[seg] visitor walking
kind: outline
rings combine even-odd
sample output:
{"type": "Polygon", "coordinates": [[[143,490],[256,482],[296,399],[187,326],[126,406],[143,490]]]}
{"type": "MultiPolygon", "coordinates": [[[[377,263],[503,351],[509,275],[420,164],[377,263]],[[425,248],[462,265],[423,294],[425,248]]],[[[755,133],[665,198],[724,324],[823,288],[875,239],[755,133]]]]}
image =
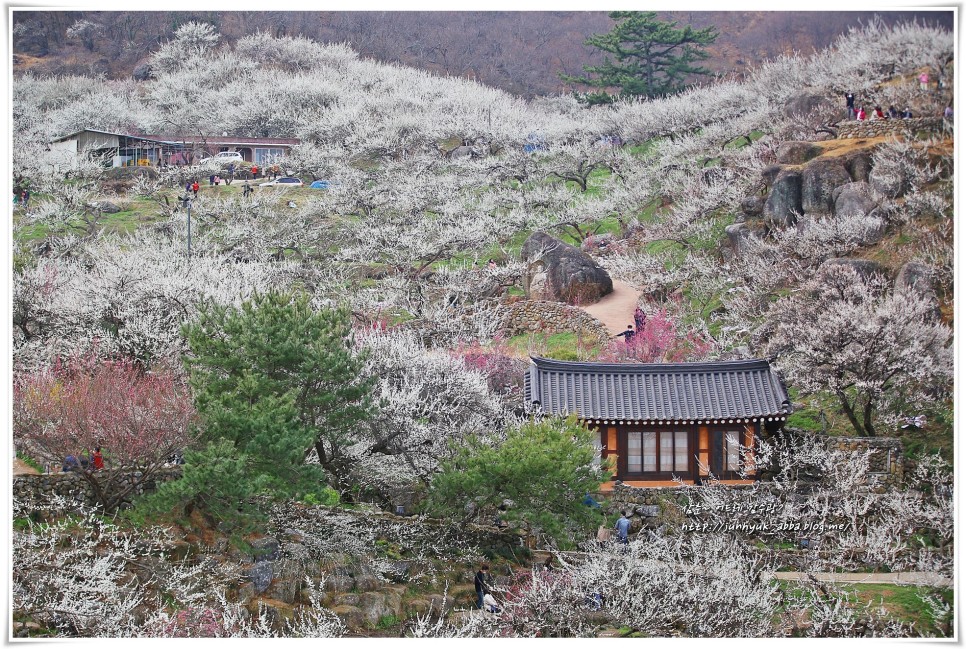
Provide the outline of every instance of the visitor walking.
{"type": "Polygon", "coordinates": [[[196,198],[198,193],[200,186],[196,179],[191,185],[191,190],[193,193],[196,198]]]}
{"type": "Polygon", "coordinates": [[[477,597],[477,608],[482,609],[484,605],[484,595],[490,593],[489,580],[489,568],[488,564],[482,564],[480,570],[476,573],[474,581],[474,586],[477,597]]]}
{"type": "Polygon", "coordinates": [[[621,516],[617,521],[614,528],[618,534],[618,542],[624,544],[628,544],[628,535],[631,525],[631,521],[627,518],[626,514],[622,512],[621,516]]]}
{"type": "Polygon", "coordinates": [[[23,209],[26,209],[28,206],[30,195],[29,189],[24,188],[21,194],[21,205],[23,209]]]}
{"type": "Polygon", "coordinates": [[[922,72],[918,77],[920,85],[920,89],[923,91],[927,91],[928,89],[929,76],[927,72],[922,72]]]}
{"type": "Polygon", "coordinates": [[[640,332],[644,330],[646,323],[646,315],[644,311],[638,306],[635,310],[634,315],[634,323],[636,332],[640,332]]]}
{"type": "Polygon", "coordinates": [[[251,167],[251,171],[253,179],[257,179],[258,177],[259,168],[256,164],[251,167]]]}
{"type": "Polygon", "coordinates": [[[621,332],[613,337],[624,337],[626,343],[629,345],[635,333],[633,325],[628,325],[626,330],[621,332]]]}

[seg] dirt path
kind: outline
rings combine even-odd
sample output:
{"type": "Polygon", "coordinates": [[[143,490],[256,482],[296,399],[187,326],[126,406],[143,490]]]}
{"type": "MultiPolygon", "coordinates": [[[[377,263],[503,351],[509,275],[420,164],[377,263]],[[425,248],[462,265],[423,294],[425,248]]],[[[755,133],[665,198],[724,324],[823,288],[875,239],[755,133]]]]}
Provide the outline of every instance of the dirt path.
{"type": "MultiPolygon", "coordinates": [[[[921,572],[873,573],[844,573],[814,572],[809,574],[820,582],[884,584],[907,585],[921,585],[939,587],[950,587],[954,584],[951,579],[943,577],[935,573],[921,572]]],[[[773,577],[779,580],[797,581],[805,573],[795,572],[774,572],[773,577]]]]}
{"type": "Polygon", "coordinates": [[[39,474],[39,472],[35,469],[18,458],[13,458],[13,475],[20,475],[39,474]]]}
{"type": "Polygon", "coordinates": [[[633,315],[641,293],[626,283],[614,280],[613,284],[614,290],[597,303],[579,307],[602,322],[612,336],[625,330],[629,324],[634,325],[633,315]]]}

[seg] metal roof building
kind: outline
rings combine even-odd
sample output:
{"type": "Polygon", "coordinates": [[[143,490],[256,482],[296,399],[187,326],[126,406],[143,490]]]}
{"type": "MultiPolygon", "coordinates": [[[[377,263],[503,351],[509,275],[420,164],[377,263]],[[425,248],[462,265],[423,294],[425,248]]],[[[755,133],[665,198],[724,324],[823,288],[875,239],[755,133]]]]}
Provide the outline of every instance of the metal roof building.
{"type": "Polygon", "coordinates": [[[293,138],[266,138],[235,136],[210,136],[197,134],[141,135],[111,132],[94,129],[83,129],[51,140],[51,145],[71,153],[89,151],[110,157],[112,166],[172,164],[189,164],[222,151],[236,151],[241,153],[243,160],[261,165],[269,163],[287,154],[300,140],[293,138]]]}

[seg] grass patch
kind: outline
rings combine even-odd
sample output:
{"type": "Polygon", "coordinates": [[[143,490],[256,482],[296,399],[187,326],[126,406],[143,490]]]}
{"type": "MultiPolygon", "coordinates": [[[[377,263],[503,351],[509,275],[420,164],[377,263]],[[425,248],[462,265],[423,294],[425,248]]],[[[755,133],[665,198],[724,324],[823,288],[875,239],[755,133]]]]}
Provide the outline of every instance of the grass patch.
{"type": "Polygon", "coordinates": [[[892,618],[904,622],[913,623],[920,631],[932,635],[944,635],[943,627],[946,621],[934,619],[931,608],[921,597],[931,591],[943,601],[952,606],[954,599],[954,594],[952,588],[930,589],[914,586],[886,584],[849,584],[841,586],[843,590],[853,595],[860,604],[870,603],[874,606],[882,606],[892,618]]]}
{"type": "Polygon", "coordinates": [[[855,436],[856,432],[842,412],[838,399],[833,395],[823,391],[807,394],[801,393],[799,389],[789,386],[789,399],[795,406],[795,410],[788,418],[786,425],[816,432],[823,432],[831,436],[843,436],[848,437],[855,436]]]}
{"type": "Polygon", "coordinates": [[[43,465],[33,458],[19,451],[16,456],[16,457],[29,466],[33,468],[39,472],[39,473],[43,473],[44,471],[43,465]]]}
{"type": "Polygon", "coordinates": [[[592,343],[588,340],[582,340],[574,333],[567,332],[557,333],[536,332],[525,334],[518,334],[505,342],[513,354],[522,357],[530,354],[558,360],[573,361],[585,360],[596,357],[600,351],[599,346],[592,343]]]}
{"type": "MultiPolygon", "coordinates": [[[[833,586],[842,592],[841,600],[848,608],[859,609],[870,606],[876,609],[883,608],[886,616],[900,622],[913,624],[915,629],[927,636],[946,636],[946,625],[952,622],[948,619],[934,620],[931,608],[920,596],[933,595],[953,608],[954,594],[951,588],[934,589],[920,586],[887,584],[860,584],[838,583],[833,586]]],[[[791,598],[804,598],[804,591],[793,582],[778,581],[778,586],[791,598]]]]}
{"type": "Polygon", "coordinates": [[[396,627],[404,621],[404,619],[393,614],[388,614],[380,617],[375,626],[379,629],[388,629],[396,627]]]}
{"type": "Polygon", "coordinates": [[[624,147],[626,151],[630,152],[630,154],[635,156],[644,157],[651,155],[656,147],[661,138],[652,138],[641,143],[624,147]]]}

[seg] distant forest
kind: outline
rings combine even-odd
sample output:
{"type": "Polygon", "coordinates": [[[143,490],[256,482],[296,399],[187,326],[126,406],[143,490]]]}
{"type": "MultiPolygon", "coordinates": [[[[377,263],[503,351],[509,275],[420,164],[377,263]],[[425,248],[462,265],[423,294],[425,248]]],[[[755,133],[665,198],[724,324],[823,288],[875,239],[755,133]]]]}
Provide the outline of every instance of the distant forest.
{"type": "MultiPolygon", "coordinates": [[[[115,12],[15,10],[13,16],[14,71],[42,74],[102,74],[110,78],[125,78],[182,24],[189,21],[211,22],[228,42],[259,30],[275,36],[303,36],[323,42],[347,43],[363,57],[415,67],[443,75],[470,78],[517,95],[529,96],[569,92],[575,88],[559,80],[559,74],[581,74],[582,66],[599,62],[600,54],[583,44],[588,35],[609,31],[613,24],[605,12],[326,12],[281,11],[115,12]],[[76,27],[87,20],[84,30],[76,27]]],[[[705,65],[718,74],[739,74],[764,59],[791,52],[809,53],[827,46],[848,29],[878,19],[888,24],[913,20],[952,29],[953,12],[683,12],[659,12],[659,17],[699,28],[714,24],[722,35],[710,49],[712,57],[705,65]]]]}

